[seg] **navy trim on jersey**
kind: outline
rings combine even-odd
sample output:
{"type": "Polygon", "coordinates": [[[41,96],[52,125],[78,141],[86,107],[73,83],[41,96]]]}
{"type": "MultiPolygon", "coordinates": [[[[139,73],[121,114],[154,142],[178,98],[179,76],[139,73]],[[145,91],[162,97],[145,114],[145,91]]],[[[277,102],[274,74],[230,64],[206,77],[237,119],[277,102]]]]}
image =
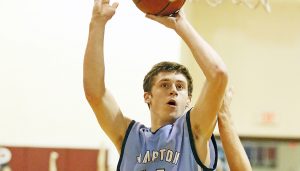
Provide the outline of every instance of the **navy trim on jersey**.
{"type": "MultiPolygon", "coordinates": [[[[151,129],[150,127],[150,132],[154,135],[162,128],[166,126],[165,124],[164,126],[162,126],[155,131],[153,132],[152,133],[151,129]]],[[[171,125],[173,125],[172,123],[171,125]]],[[[167,125],[168,125],[168,124],[167,123],[167,125]]]]}
{"type": "Polygon", "coordinates": [[[207,168],[201,161],[197,153],[192,132],[190,120],[190,111],[192,110],[189,110],[186,115],[186,121],[188,129],[190,142],[190,146],[191,146],[194,157],[197,163],[202,167],[204,171],[212,171],[216,169],[217,165],[218,156],[217,149],[217,148],[216,142],[213,134],[211,137],[214,148],[215,154],[215,159],[214,163],[213,168],[207,168]]]}
{"type": "Polygon", "coordinates": [[[125,136],[122,143],[121,153],[120,156],[117,167],[117,171],[120,171],[121,163],[123,158],[125,146],[127,141],[128,136],[132,128],[135,123],[135,122],[136,121],[132,120],[129,125],[126,131],[125,136]]]}

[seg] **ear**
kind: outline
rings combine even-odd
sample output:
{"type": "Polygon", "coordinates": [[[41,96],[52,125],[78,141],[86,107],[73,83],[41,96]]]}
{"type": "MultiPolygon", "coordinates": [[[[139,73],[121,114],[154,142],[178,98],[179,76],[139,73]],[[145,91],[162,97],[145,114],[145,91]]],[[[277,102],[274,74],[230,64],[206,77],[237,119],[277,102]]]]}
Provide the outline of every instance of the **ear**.
{"type": "Polygon", "coordinates": [[[150,104],[152,96],[151,97],[151,93],[147,92],[144,92],[144,102],[148,104],[150,104]]]}

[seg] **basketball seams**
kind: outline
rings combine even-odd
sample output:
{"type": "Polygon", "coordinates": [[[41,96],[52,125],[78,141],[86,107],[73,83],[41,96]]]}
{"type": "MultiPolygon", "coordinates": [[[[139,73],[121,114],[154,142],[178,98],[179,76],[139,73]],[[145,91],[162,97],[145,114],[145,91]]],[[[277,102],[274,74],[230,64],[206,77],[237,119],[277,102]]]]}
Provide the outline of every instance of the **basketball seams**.
{"type": "Polygon", "coordinates": [[[170,15],[175,13],[179,11],[182,6],[183,6],[186,0],[176,0],[172,1],[168,1],[171,2],[157,15],[170,15]],[[178,8],[179,6],[180,8],[178,8]],[[175,9],[177,10],[174,10],[175,9]]]}
{"type": "Polygon", "coordinates": [[[158,13],[168,5],[169,1],[170,0],[133,0],[135,1],[139,1],[136,4],[136,5],[139,9],[145,13],[154,14],[152,15],[157,15],[157,13],[158,13]]]}
{"type": "Polygon", "coordinates": [[[174,2],[175,1],[170,2],[172,1],[168,1],[167,5],[160,11],[155,15],[160,15],[167,9],[170,4],[174,2]]]}
{"type": "Polygon", "coordinates": [[[186,0],[132,0],[135,4],[142,12],[155,15],[167,16],[175,13],[183,6],[186,0]]]}

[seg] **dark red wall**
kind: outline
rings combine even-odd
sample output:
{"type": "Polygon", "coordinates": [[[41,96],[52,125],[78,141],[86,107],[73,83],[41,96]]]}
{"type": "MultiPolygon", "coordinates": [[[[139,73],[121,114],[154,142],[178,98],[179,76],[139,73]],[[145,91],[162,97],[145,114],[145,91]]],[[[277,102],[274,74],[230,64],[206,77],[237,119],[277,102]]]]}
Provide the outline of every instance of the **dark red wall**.
{"type": "Polygon", "coordinates": [[[12,158],[9,164],[13,171],[49,171],[49,158],[52,151],[59,153],[59,156],[57,160],[57,167],[58,171],[97,171],[97,163],[98,149],[84,149],[50,148],[43,148],[21,147],[5,147],[10,150],[12,154],[12,158]]]}

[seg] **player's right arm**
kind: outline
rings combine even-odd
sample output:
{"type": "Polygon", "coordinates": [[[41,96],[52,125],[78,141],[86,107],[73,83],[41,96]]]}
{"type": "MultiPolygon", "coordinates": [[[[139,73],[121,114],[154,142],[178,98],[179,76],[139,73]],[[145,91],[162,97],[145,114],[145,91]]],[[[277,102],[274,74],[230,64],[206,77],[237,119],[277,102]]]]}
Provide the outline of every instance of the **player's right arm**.
{"type": "Polygon", "coordinates": [[[221,107],[218,116],[218,124],[220,136],[222,143],[222,144],[229,167],[231,171],[252,171],[252,169],[246,153],[239,138],[238,134],[235,129],[233,121],[232,121],[230,112],[229,107],[231,101],[232,95],[232,91],[230,88],[225,95],[222,106],[221,107]]]}
{"type": "Polygon", "coordinates": [[[119,152],[120,153],[122,145],[123,140],[128,126],[131,120],[125,117],[122,113],[118,105],[112,96],[107,89],[105,83],[105,76],[104,53],[104,36],[105,26],[108,20],[112,18],[119,3],[113,3],[111,6],[107,0],[96,0],[94,5],[92,17],[90,24],[88,41],[84,58],[83,75],[83,79],[85,95],[89,103],[92,108],[101,127],[111,140],[114,144],[119,152]]]}

